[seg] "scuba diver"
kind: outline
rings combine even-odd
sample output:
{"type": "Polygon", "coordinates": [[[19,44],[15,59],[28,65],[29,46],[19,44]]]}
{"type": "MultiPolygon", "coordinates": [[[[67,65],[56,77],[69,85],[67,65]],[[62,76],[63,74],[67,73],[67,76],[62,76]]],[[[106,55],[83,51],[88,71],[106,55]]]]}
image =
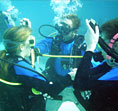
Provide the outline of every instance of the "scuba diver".
{"type": "Polygon", "coordinates": [[[85,35],[85,41],[87,45],[87,48],[83,58],[82,59],[79,65],[74,82],[74,89],[75,89],[74,93],[76,96],[79,102],[84,106],[87,111],[114,111],[118,110],[118,104],[117,106],[118,100],[118,19],[114,19],[110,20],[102,25],[101,24],[100,31],[98,27],[98,26],[94,20],[90,20],[86,19],[87,31],[85,35]],[[98,50],[100,50],[104,59],[104,61],[99,65],[97,67],[91,68],[91,60],[93,56],[95,48],[96,48],[97,44],[100,46],[98,50]]]}
{"type": "MultiPolygon", "coordinates": [[[[50,38],[46,38],[40,41],[35,47],[39,49],[41,51],[39,52],[43,54],[47,53],[51,55],[70,55],[68,56],[75,55],[81,55],[83,54],[85,49],[86,49],[86,44],[84,42],[84,37],[82,35],[78,35],[77,32],[80,26],[80,19],[76,16],[78,15],[72,14],[68,14],[70,15],[63,16],[60,21],[60,22],[55,25],[55,27],[57,30],[59,34],[58,34],[54,37],[50,38]]],[[[57,81],[57,76],[63,76],[63,77],[69,73],[71,69],[76,68],[77,68],[78,64],[77,62],[76,64],[76,59],[70,58],[63,58],[59,57],[61,58],[49,58],[46,64],[45,70],[47,71],[48,75],[47,75],[49,79],[50,79],[54,82],[55,81],[57,81]]]]}
{"type": "Polygon", "coordinates": [[[45,106],[46,98],[54,99],[52,98],[60,99],[61,97],[62,96],[57,96],[65,87],[70,86],[71,82],[71,76],[68,74],[65,78],[65,80],[68,79],[68,82],[67,82],[63,80],[64,85],[59,84],[58,82],[56,83],[49,81],[46,78],[43,74],[41,74],[34,69],[36,68],[31,66],[33,65],[28,61],[27,62],[27,57],[31,56],[31,49],[32,49],[35,42],[32,36],[32,29],[27,26],[21,25],[23,26],[15,26],[6,30],[3,36],[3,41],[5,48],[5,50],[1,50],[0,53],[0,101],[0,111],[45,111],[45,106]]]}
{"type": "Polygon", "coordinates": [[[11,8],[5,11],[0,11],[0,38],[2,38],[4,31],[9,28],[13,26],[15,26],[15,22],[17,18],[18,11],[13,5],[11,8]]]}
{"type": "MultiPolygon", "coordinates": [[[[35,48],[37,48],[39,49],[41,54],[43,54],[47,53],[51,55],[52,55],[52,57],[48,59],[46,63],[44,72],[47,78],[51,81],[61,83],[59,84],[63,85],[65,84],[61,81],[72,71],[70,70],[74,70],[73,73],[76,73],[76,69],[74,69],[78,67],[79,62],[75,62],[81,60],[81,58],[69,58],[71,57],[65,58],[61,57],[53,58],[53,55],[61,55],[72,56],[70,55],[79,56],[77,55],[81,56],[83,55],[86,48],[86,44],[84,42],[84,38],[82,35],[78,35],[77,33],[80,26],[80,19],[74,14],[67,14],[69,15],[65,15],[61,18],[59,23],[55,24],[54,28],[57,30],[58,34],[54,37],[47,37],[42,34],[41,31],[40,31],[43,26],[40,27],[39,31],[41,35],[45,37],[46,38],[40,41],[40,42],[36,44],[35,48]]],[[[76,103],[77,100],[72,96],[73,90],[72,86],[71,88],[65,89],[66,93],[64,93],[62,102],[59,101],[59,104],[56,104],[55,100],[54,102],[50,101],[49,104],[49,108],[46,108],[50,111],[56,111],[64,101],[67,101],[66,99],[64,99],[68,93],[68,100],[69,101],[73,101],[76,105],[77,101],[76,103]],[[54,109],[54,103],[56,107],[54,109]],[[52,106],[51,104],[52,102],[52,106]]],[[[68,80],[65,80],[65,82],[68,82],[68,80]]],[[[71,83],[70,87],[72,85],[71,83]]],[[[80,109],[76,110],[78,111],[80,109]]],[[[49,26],[52,27],[54,26],[49,26]]],[[[72,82],[74,79],[73,77],[73,79],[72,82]]]]}

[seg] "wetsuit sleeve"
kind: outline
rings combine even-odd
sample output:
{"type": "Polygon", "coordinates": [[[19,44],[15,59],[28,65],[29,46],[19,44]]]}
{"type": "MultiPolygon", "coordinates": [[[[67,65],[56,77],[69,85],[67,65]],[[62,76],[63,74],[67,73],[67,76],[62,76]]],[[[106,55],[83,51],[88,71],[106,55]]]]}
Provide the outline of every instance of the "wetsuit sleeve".
{"type": "Polygon", "coordinates": [[[44,54],[45,53],[49,53],[51,51],[52,39],[48,38],[42,40],[34,46],[36,47],[34,48],[39,48],[40,52],[40,53],[44,54]]]}
{"type": "MultiPolygon", "coordinates": [[[[38,74],[40,73],[33,72],[29,70],[16,66],[14,66],[15,74],[16,72],[18,82],[22,83],[24,87],[25,88],[29,89],[34,88],[37,90],[41,91],[42,93],[46,93],[54,97],[55,96],[63,90],[66,86],[67,85],[62,85],[58,83],[53,83],[53,84],[48,81],[43,77],[38,74]]],[[[35,71],[30,64],[29,64],[24,61],[21,61],[16,64],[18,64],[29,68],[30,69],[34,70],[35,71]]]]}
{"type": "Polygon", "coordinates": [[[5,30],[12,27],[12,26],[9,22],[7,14],[6,16],[5,13],[4,14],[1,10],[0,12],[0,27],[1,25],[0,30],[0,37],[4,32],[5,30]]]}
{"type": "Polygon", "coordinates": [[[102,83],[103,85],[105,81],[99,81],[98,78],[105,74],[107,72],[112,68],[106,64],[108,63],[105,62],[102,64],[98,66],[93,68],[92,66],[91,68],[91,61],[93,54],[93,52],[88,51],[86,52],[85,53],[85,54],[82,60],[79,65],[76,76],[74,82],[74,88],[82,90],[89,90],[97,87],[98,86],[102,85],[102,83]]]}

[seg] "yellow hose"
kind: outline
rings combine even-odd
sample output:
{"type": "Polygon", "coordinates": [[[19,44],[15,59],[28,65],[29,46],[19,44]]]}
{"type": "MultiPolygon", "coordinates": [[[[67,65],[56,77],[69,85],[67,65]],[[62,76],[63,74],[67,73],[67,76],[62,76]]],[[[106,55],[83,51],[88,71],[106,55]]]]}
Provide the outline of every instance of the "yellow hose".
{"type": "Polygon", "coordinates": [[[0,82],[1,82],[8,85],[22,85],[22,83],[15,83],[4,80],[0,78],[0,82]]]}
{"type": "Polygon", "coordinates": [[[83,56],[76,56],[64,55],[53,55],[41,54],[43,56],[47,57],[60,58],[83,58],[83,56]]]}

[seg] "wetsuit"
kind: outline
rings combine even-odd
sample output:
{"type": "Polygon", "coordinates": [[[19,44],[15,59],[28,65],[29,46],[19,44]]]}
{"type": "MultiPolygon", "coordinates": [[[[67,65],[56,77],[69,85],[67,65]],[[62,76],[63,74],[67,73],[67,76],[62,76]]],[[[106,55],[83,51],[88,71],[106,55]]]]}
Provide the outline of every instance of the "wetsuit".
{"type": "MultiPolygon", "coordinates": [[[[46,39],[40,41],[35,47],[39,48],[40,49],[40,53],[47,53],[53,55],[79,55],[77,54],[82,55],[84,53],[85,47],[84,49],[80,49],[81,46],[82,48],[83,43],[84,37],[79,35],[80,36],[76,35],[75,39],[71,40],[67,42],[60,41],[56,41],[50,38],[46,38],[46,39]],[[80,45],[81,43],[82,45],[80,45]]],[[[60,78],[60,80],[67,75],[70,71],[70,67],[72,68],[76,68],[77,66],[78,65],[74,62],[77,60],[70,58],[49,58],[46,64],[46,69],[49,75],[48,77],[53,80],[58,80],[55,78],[60,78]]],[[[80,60],[79,58],[78,62],[80,60]]]]}
{"type": "Polygon", "coordinates": [[[91,68],[91,61],[93,54],[92,52],[88,51],[86,51],[84,56],[78,68],[78,69],[74,82],[75,94],[77,98],[86,109],[88,111],[114,111],[118,110],[118,104],[117,106],[118,100],[118,68],[114,68],[113,70],[110,66],[108,66],[106,62],[104,62],[98,66],[93,68],[92,66],[91,68]],[[81,91],[86,91],[89,90],[91,91],[91,94],[89,98],[87,99],[82,99],[81,91]]]}
{"type": "MultiPolygon", "coordinates": [[[[80,35],[78,36],[77,34],[75,38],[67,42],[63,42],[63,40],[60,40],[61,36],[59,35],[58,34],[54,40],[51,38],[46,38],[40,41],[36,46],[38,48],[39,48],[41,53],[47,53],[53,55],[82,55],[84,52],[86,45],[84,47],[83,39],[84,41],[84,37],[80,35]],[[83,49],[82,47],[83,45],[83,49]]],[[[59,84],[63,85],[67,82],[68,83],[69,81],[66,77],[70,71],[70,68],[76,68],[78,66],[78,62],[75,62],[80,60],[80,58],[73,58],[49,58],[46,63],[46,67],[45,69],[47,76],[51,81],[61,83],[59,84]],[[62,81],[66,80],[65,81],[65,82],[62,81]]],[[[47,100],[46,109],[49,111],[57,111],[61,105],[62,104],[67,101],[69,101],[76,105],[76,107],[80,107],[76,98],[73,93],[73,90],[72,85],[71,83],[70,87],[65,88],[60,94],[64,98],[60,101],[54,100],[47,100]]],[[[74,109],[73,105],[73,110],[76,110],[76,108],[74,109]]],[[[64,107],[63,109],[65,109],[64,107]]]]}
{"type": "MultiPolygon", "coordinates": [[[[1,110],[0,111],[45,111],[45,100],[43,94],[47,93],[49,95],[54,98],[56,98],[59,92],[61,92],[63,89],[71,84],[71,79],[70,76],[67,75],[65,78],[70,80],[68,83],[66,81],[65,85],[62,85],[58,83],[55,83],[53,84],[48,81],[43,77],[38,74],[37,72],[33,72],[29,70],[13,65],[10,65],[9,70],[9,74],[4,78],[2,78],[8,81],[15,82],[23,83],[22,84],[21,86],[14,86],[3,84],[5,83],[0,84],[0,98],[1,96],[0,102],[1,102],[3,106],[0,106],[1,109],[3,108],[3,110],[1,110]],[[33,88],[41,92],[40,93],[39,95],[34,95],[31,90],[33,88]]],[[[13,62],[26,67],[30,69],[34,70],[36,69],[33,69],[30,63],[29,63],[24,59],[20,57],[15,57],[13,62]]]]}

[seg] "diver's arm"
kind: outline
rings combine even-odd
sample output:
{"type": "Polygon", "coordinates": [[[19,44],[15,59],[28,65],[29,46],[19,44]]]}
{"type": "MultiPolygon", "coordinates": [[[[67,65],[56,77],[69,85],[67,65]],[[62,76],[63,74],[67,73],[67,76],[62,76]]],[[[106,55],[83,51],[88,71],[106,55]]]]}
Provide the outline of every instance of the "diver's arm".
{"type": "Polygon", "coordinates": [[[2,12],[0,12],[0,36],[3,35],[5,30],[11,27],[13,26],[10,24],[9,23],[8,17],[7,17],[6,13],[2,12]]]}
{"type": "MultiPolygon", "coordinates": [[[[44,78],[38,74],[29,70],[16,66],[14,66],[15,74],[16,72],[18,82],[21,82],[22,83],[24,87],[29,88],[34,88],[42,92],[43,93],[47,93],[52,96],[55,96],[63,90],[66,86],[67,85],[61,85],[61,84],[57,82],[58,83],[53,83],[48,81],[44,78]]],[[[19,62],[17,64],[27,67],[33,70],[34,70],[31,65],[23,61],[19,62]]]]}
{"type": "Polygon", "coordinates": [[[21,75],[19,75],[18,77],[17,75],[18,79],[17,78],[18,82],[22,83],[24,88],[29,88],[30,89],[34,88],[38,91],[42,92],[43,94],[47,93],[49,95],[53,97],[57,96],[66,86],[62,84],[60,84],[57,82],[55,83],[47,81],[43,81],[43,80],[32,77],[21,75]]]}
{"type": "Polygon", "coordinates": [[[82,60],[79,65],[76,76],[74,82],[74,87],[77,88],[82,89],[80,90],[85,90],[94,88],[98,86],[103,83],[103,81],[99,81],[98,78],[105,74],[107,72],[112,68],[110,67],[105,63],[102,64],[97,67],[93,68],[91,66],[91,61],[93,54],[94,53],[90,51],[86,51],[84,57],[83,56],[82,60]]]}
{"type": "Polygon", "coordinates": [[[50,38],[46,38],[42,40],[34,46],[36,47],[34,48],[38,48],[39,49],[41,54],[49,53],[51,51],[52,39],[50,38]]]}
{"type": "Polygon", "coordinates": [[[3,13],[5,17],[6,18],[4,18],[8,26],[8,28],[13,27],[11,26],[15,26],[15,22],[12,18],[10,13],[6,12],[3,12],[3,13]]]}
{"type": "Polygon", "coordinates": [[[89,90],[93,88],[95,89],[97,86],[98,85],[99,87],[101,83],[102,82],[97,79],[100,77],[111,69],[111,67],[109,67],[106,63],[102,63],[104,64],[97,66],[99,67],[92,68],[91,65],[91,60],[93,56],[93,53],[95,49],[99,39],[99,30],[98,25],[95,25],[96,22],[92,19],[90,20],[86,19],[87,33],[86,31],[85,37],[85,41],[87,45],[87,48],[83,58],[82,59],[82,60],[79,65],[75,79],[74,83],[74,87],[77,88],[81,89],[82,90],[89,90]],[[93,24],[94,28],[92,26],[93,24]]]}

